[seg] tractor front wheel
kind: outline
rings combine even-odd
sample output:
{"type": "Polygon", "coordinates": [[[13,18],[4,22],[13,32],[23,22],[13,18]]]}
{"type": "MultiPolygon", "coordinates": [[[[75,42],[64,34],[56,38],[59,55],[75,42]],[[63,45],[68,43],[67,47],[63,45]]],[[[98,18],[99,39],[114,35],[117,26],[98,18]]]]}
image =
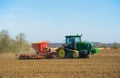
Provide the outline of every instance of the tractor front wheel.
{"type": "Polygon", "coordinates": [[[61,59],[65,57],[65,50],[63,48],[59,48],[57,51],[58,58],[62,58],[61,59]]]}

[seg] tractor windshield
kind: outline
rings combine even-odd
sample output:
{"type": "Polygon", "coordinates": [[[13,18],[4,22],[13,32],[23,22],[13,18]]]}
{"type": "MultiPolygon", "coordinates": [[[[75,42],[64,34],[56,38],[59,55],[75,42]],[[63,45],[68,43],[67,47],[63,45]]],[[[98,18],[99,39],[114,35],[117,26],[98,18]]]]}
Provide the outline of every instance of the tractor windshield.
{"type": "Polygon", "coordinates": [[[81,42],[81,38],[78,36],[74,36],[72,37],[66,37],[66,42],[67,44],[71,44],[73,42],[81,42]]]}
{"type": "Polygon", "coordinates": [[[81,41],[80,37],[75,37],[75,42],[81,42],[81,41]]]}

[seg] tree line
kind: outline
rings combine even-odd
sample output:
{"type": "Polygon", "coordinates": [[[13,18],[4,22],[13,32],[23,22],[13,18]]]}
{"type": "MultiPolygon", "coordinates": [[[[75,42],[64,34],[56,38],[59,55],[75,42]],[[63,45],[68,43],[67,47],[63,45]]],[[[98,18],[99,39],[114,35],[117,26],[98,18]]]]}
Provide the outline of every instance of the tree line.
{"type": "MultiPolygon", "coordinates": [[[[7,30],[4,30],[0,31],[0,53],[7,52],[15,52],[13,53],[22,52],[28,52],[30,50],[31,46],[27,40],[25,38],[25,34],[23,33],[19,33],[19,34],[14,37],[16,38],[12,38],[7,30]]],[[[120,48],[120,43],[115,42],[113,43],[107,44],[109,43],[92,42],[96,45],[93,47],[102,48],[107,48],[116,49],[120,48]]]]}
{"type": "Polygon", "coordinates": [[[116,42],[110,43],[106,43],[94,42],[95,46],[95,47],[100,48],[104,48],[105,50],[105,48],[118,49],[120,48],[120,43],[116,42]]]}
{"type": "Polygon", "coordinates": [[[8,30],[3,30],[1,31],[0,32],[0,53],[7,52],[15,52],[13,53],[22,52],[29,51],[31,46],[30,45],[28,41],[27,43],[27,40],[25,38],[25,34],[23,33],[19,33],[19,34],[14,37],[16,38],[12,38],[9,34],[8,30]]]}

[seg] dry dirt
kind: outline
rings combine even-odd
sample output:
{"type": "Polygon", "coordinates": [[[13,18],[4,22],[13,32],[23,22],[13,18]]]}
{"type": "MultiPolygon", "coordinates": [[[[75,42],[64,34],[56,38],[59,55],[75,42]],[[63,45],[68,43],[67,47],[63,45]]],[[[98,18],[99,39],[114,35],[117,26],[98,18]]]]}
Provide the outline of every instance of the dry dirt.
{"type": "Polygon", "coordinates": [[[99,53],[98,53],[87,59],[48,59],[30,60],[20,60],[16,59],[14,54],[0,54],[0,78],[120,78],[120,50],[103,50],[99,53]]]}

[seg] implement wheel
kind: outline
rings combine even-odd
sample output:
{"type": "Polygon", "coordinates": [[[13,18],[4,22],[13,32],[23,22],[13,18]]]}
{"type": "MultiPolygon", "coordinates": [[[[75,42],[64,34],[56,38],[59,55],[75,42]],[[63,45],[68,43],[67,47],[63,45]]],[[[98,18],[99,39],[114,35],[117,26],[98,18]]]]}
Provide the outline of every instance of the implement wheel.
{"type": "Polygon", "coordinates": [[[79,52],[75,51],[73,53],[73,58],[77,59],[79,56],[79,52]]]}
{"type": "Polygon", "coordinates": [[[62,58],[61,59],[65,57],[65,50],[63,48],[59,48],[57,51],[58,58],[62,58]]]}

